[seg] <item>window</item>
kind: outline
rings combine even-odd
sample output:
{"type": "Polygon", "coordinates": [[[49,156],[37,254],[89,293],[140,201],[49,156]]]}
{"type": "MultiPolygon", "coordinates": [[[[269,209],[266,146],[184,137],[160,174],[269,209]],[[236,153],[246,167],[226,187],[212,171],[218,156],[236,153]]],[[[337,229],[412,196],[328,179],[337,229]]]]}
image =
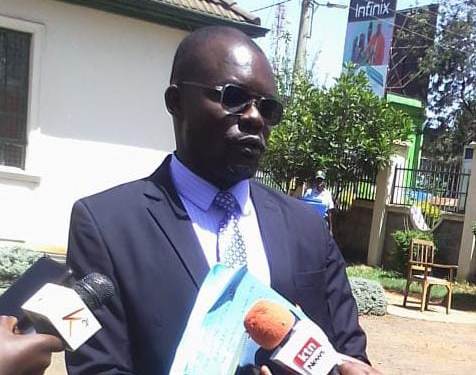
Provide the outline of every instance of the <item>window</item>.
{"type": "Polygon", "coordinates": [[[0,28],[0,165],[16,167],[24,169],[25,165],[25,161],[27,140],[27,126],[30,56],[31,34],[4,28],[0,28]]]}
{"type": "Polygon", "coordinates": [[[473,150],[474,152],[473,148],[468,147],[468,148],[465,149],[464,161],[465,160],[472,160],[473,158],[473,150]]]}

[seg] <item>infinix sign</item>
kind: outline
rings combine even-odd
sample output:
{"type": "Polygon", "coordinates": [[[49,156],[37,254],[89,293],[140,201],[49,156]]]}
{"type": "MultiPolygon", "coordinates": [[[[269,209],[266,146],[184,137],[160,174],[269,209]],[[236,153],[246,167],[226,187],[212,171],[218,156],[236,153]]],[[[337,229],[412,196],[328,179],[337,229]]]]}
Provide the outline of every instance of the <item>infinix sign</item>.
{"type": "Polygon", "coordinates": [[[374,19],[379,19],[390,18],[394,17],[395,10],[396,6],[396,0],[352,0],[350,5],[349,18],[349,22],[364,21],[374,19]]]}
{"type": "Polygon", "coordinates": [[[358,4],[355,10],[355,18],[360,18],[368,16],[378,16],[382,18],[389,15],[389,10],[390,4],[389,2],[377,3],[370,1],[366,5],[362,5],[358,4]]]}

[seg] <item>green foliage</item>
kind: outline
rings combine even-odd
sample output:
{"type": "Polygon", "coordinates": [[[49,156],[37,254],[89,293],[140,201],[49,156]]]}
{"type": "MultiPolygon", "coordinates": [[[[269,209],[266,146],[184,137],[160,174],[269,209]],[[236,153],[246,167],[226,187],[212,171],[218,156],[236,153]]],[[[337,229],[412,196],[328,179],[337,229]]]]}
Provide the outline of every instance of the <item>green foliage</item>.
{"type": "MultiPolygon", "coordinates": [[[[406,279],[401,276],[398,272],[385,270],[378,267],[372,267],[364,265],[351,265],[346,268],[346,271],[349,278],[359,277],[371,280],[377,281],[382,285],[385,290],[393,291],[403,293],[406,283],[406,279]]],[[[461,283],[456,282],[454,286],[454,298],[455,306],[461,306],[468,310],[476,310],[476,285],[465,282],[461,283]]],[[[436,300],[444,298],[447,292],[445,287],[437,285],[431,289],[431,299],[436,300]]],[[[410,293],[421,293],[421,284],[417,283],[412,283],[410,287],[410,293]]]]}
{"type": "Polygon", "coordinates": [[[380,283],[376,281],[370,280],[363,278],[350,278],[349,280],[353,295],[356,301],[359,315],[373,315],[382,316],[386,314],[387,303],[384,290],[380,283]]]}
{"type": "Polygon", "coordinates": [[[424,148],[428,155],[436,159],[444,160],[461,158],[464,145],[475,139],[476,135],[476,30],[476,2],[472,0],[464,0],[456,2],[452,0],[442,0],[440,6],[440,19],[437,37],[434,44],[422,58],[420,66],[423,72],[432,75],[430,88],[429,105],[429,113],[433,114],[430,118],[430,124],[438,129],[433,134],[434,139],[424,148]]]}
{"type": "Polygon", "coordinates": [[[348,277],[364,278],[370,280],[381,281],[384,279],[395,279],[401,277],[401,274],[395,271],[385,270],[379,267],[372,267],[364,265],[353,265],[346,268],[346,272],[348,277]]]}
{"type": "Polygon", "coordinates": [[[433,234],[430,232],[424,232],[416,230],[398,230],[391,234],[396,244],[396,248],[394,252],[390,255],[391,259],[391,263],[390,267],[394,270],[403,274],[405,273],[406,269],[409,247],[410,249],[410,243],[412,239],[421,239],[426,240],[433,241],[433,234]]]}
{"type": "Polygon", "coordinates": [[[272,133],[268,143],[268,149],[263,162],[263,169],[270,171],[277,180],[286,181],[296,177],[301,181],[311,180],[318,169],[326,170],[329,178],[334,179],[338,176],[341,181],[345,182],[354,180],[357,172],[363,168],[367,170],[381,167],[388,162],[394,150],[394,141],[407,139],[412,130],[411,119],[369,91],[367,79],[363,72],[357,73],[354,68],[349,67],[330,89],[315,87],[309,74],[294,78],[292,93],[287,102],[282,122],[272,133]]]}
{"type": "Polygon", "coordinates": [[[26,271],[42,254],[25,248],[20,246],[0,246],[0,291],[10,286],[13,281],[26,271]]]}

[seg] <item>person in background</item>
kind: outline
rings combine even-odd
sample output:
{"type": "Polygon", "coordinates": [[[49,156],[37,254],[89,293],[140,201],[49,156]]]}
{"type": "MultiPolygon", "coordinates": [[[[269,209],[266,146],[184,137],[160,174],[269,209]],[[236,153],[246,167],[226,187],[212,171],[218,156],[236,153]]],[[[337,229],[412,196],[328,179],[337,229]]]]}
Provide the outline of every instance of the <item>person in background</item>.
{"type": "Polygon", "coordinates": [[[369,60],[369,65],[382,65],[384,62],[385,42],[385,38],[382,31],[382,24],[378,22],[376,33],[372,36],[368,45],[368,49],[372,52],[370,52],[371,60],[369,60]]]}
{"type": "Polygon", "coordinates": [[[0,375],[38,375],[42,374],[50,364],[52,352],[58,352],[64,350],[63,342],[58,338],[50,335],[38,334],[32,334],[24,335],[15,333],[17,321],[16,317],[0,316],[0,375]]]}
{"type": "Polygon", "coordinates": [[[319,170],[316,174],[314,186],[306,190],[303,196],[304,199],[315,201],[321,203],[325,206],[324,218],[325,218],[328,224],[331,234],[333,233],[332,222],[332,216],[334,208],[334,204],[331,192],[326,189],[326,183],[325,185],[326,176],[323,171],[319,170]]]}

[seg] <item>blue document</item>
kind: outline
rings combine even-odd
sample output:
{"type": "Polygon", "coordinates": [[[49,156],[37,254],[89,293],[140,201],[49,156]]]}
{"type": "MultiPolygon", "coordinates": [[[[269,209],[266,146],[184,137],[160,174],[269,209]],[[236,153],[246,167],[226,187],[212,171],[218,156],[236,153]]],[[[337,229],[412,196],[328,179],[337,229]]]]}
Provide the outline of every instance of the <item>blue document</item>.
{"type": "Polygon", "coordinates": [[[246,266],[235,269],[231,269],[219,264],[212,267],[200,290],[183,336],[177,349],[170,374],[179,375],[233,375],[239,365],[254,364],[255,353],[258,347],[248,336],[245,330],[243,322],[246,314],[256,301],[263,299],[274,301],[294,312],[298,317],[305,318],[304,313],[272,289],[261,282],[248,272],[246,266]]]}

